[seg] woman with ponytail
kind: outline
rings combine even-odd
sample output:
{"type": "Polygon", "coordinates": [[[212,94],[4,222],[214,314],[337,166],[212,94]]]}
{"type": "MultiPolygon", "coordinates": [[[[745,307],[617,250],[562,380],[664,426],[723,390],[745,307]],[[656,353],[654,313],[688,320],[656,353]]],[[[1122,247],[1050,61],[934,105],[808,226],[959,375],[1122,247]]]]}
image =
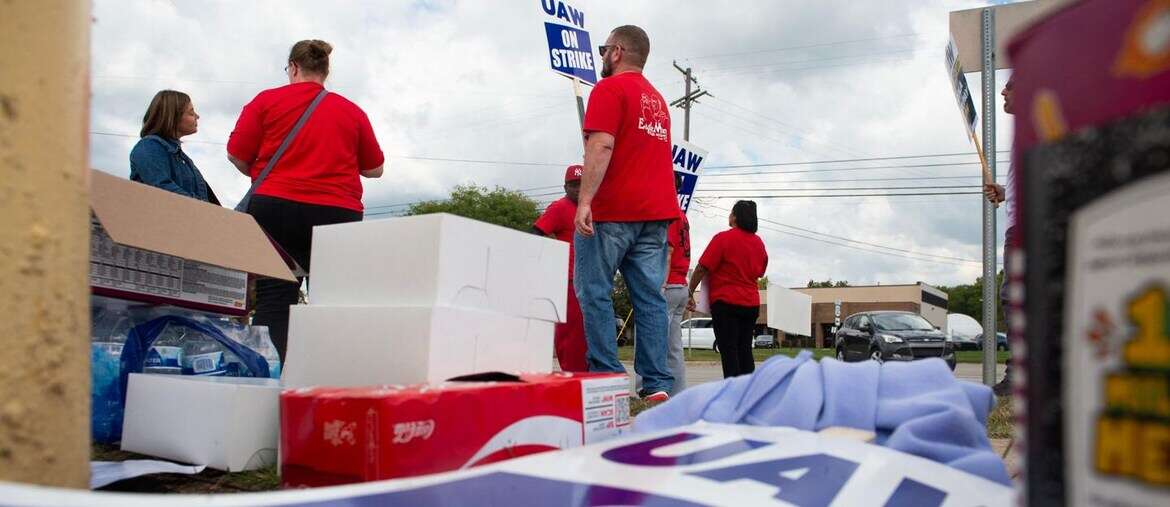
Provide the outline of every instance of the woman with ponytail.
{"type": "MultiPolygon", "coordinates": [[[[331,44],[320,40],[303,40],[293,45],[284,68],[289,84],[262,92],[244,106],[227,145],[228,158],[241,173],[252,180],[252,187],[237,208],[252,215],[263,229],[306,271],[310,266],[311,234],[313,226],[359,221],[363,216],[361,177],[376,178],[382,175],[384,158],[368,118],[362,109],[337,93],[327,92],[324,85],[330,71],[331,44]]],[[[300,284],[270,279],[259,279],[256,284],[256,306],[252,324],[268,326],[274,343],[283,359],[287,344],[289,306],[298,302],[300,284]]]]}

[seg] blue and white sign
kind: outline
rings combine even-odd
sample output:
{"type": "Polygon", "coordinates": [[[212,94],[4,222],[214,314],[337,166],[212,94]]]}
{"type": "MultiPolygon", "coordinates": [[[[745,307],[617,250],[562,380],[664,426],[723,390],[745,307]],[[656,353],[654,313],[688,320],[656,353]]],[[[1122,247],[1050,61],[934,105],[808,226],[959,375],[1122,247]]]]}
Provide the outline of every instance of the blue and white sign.
{"type": "Polygon", "coordinates": [[[597,81],[597,60],[594,55],[589,33],[584,29],[584,13],[563,2],[555,0],[541,0],[541,6],[545,13],[557,19],[558,22],[548,22],[544,23],[546,33],[550,66],[553,71],[567,77],[577,79],[594,86],[597,81]],[[568,26],[558,23],[562,20],[575,26],[568,26]]]}
{"type": "Polygon", "coordinates": [[[832,505],[854,505],[938,507],[976,505],[995,507],[1013,505],[1013,489],[945,465],[860,441],[784,428],[698,424],[661,432],[632,436],[564,451],[543,453],[475,468],[434,475],[345,486],[255,494],[187,495],[156,495],[103,493],[0,483],[0,505],[19,507],[76,506],[105,507],[145,507],[164,503],[178,507],[350,507],[475,505],[493,507],[561,506],[586,507],[617,505],[640,506],[774,506],[825,507],[832,505]]]}
{"type": "Polygon", "coordinates": [[[954,93],[966,127],[970,136],[974,137],[978,123],[978,115],[961,63],[957,57],[958,53],[954,41],[950,40],[946,49],[946,62],[954,93]]]}
{"type": "Polygon", "coordinates": [[[672,147],[672,160],[675,173],[682,176],[682,184],[678,191],[679,206],[685,213],[689,208],[702,165],[709,152],[686,141],[677,140],[672,147]]]}

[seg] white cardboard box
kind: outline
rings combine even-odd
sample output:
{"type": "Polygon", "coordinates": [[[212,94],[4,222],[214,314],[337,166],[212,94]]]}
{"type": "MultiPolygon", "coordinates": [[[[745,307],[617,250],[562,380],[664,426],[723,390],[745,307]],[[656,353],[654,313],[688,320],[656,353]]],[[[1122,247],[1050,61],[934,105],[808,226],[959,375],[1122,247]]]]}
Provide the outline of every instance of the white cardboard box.
{"type": "Polygon", "coordinates": [[[275,463],[279,431],[279,382],[274,379],[137,374],[131,374],[129,380],[121,449],[127,451],[233,472],[260,468],[275,463]]]}
{"type": "Polygon", "coordinates": [[[448,214],[431,214],[315,227],[313,234],[310,304],[337,306],[443,306],[493,311],[519,317],[563,323],[566,314],[568,243],[448,214]]]}
{"type": "Polygon", "coordinates": [[[326,386],[339,387],[436,382],[463,375],[493,371],[550,372],[552,367],[554,322],[520,318],[493,312],[446,307],[411,307],[302,305],[291,307],[287,359],[282,374],[283,385],[287,388],[326,386]]]}

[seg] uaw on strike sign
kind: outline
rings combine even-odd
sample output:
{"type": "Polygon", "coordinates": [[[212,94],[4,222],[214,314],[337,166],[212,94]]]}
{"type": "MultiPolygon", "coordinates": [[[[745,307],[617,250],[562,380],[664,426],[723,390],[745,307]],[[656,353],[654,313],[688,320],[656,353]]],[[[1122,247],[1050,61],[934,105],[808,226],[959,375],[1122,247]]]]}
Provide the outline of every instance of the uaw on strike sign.
{"type": "Polygon", "coordinates": [[[703,162],[707,156],[707,151],[686,141],[676,140],[673,144],[671,153],[673,168],[676,174],[682,176],[682,184],[678,190],[679,207],[686,213],[689,209],[703,162]]]}
{"type": "Polygon", "coordinates": [[[541,0],[541,6],[545,13],[555,18],[557,22],[544,22],[551,68],[555,72],[570,78],[574,78],[594,86],[597,82],[596,65],[597,61],[594,57],[593,49],[588,32],[584,29],[585,13],[563,2],[556,0],[541,0]],[[567,26],[561,23],[567,23],[574,26],[567,26]]]}
{"type": "Polygon", "coordinates": [[[155,505],[218,507],[239,506],[354,507],[395,506],[426,507],[456,505],[527,507],[546,506],[795,506],[808,507],[837,506],[1011,506],[1013,493],[1010,488],[938,463],[871,444],[787,428],[697,424],[655,433],[626,437],[564,451],[544,453],[450,473],[345,486],[257,494],[197,495],[153,495],[86,492],[0,484],[0,505],[128,507],[155,505]]]}

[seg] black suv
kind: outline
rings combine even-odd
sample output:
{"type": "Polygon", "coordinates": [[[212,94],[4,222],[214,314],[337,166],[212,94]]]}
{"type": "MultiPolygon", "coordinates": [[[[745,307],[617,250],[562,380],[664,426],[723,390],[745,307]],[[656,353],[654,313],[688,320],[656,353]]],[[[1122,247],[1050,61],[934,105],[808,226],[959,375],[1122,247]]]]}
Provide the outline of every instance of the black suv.
{"type": "Polygon", "coordinates": [[[918,314],[908,312],[878,311],[855,314],[845,320],[835,336],[836,359],[843,361],[860,361],[871,359],[878,361],[906,361],[934,357],[942,358],[953,371],[957,365],[953,347],[944,334],[918,314]]]}

